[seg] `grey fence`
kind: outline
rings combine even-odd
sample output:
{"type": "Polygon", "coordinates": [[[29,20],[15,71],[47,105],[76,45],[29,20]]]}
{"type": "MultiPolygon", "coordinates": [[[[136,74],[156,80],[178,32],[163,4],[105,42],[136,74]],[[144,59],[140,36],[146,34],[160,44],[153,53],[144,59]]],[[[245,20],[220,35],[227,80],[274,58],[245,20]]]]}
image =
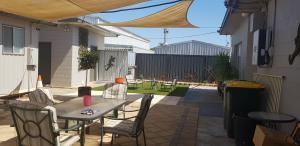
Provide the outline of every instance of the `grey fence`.
{"type": "Polygon", "coordinates": [[[159,54],[136,54],[136,77],[138,78],[142,76],[146,79],[151,79],[170,80],[174,78],[180,81],[198,82],[205,81],[215,81],[215,66],[216,56],[207,56],[185,55],[181,55],[159,54]]]}

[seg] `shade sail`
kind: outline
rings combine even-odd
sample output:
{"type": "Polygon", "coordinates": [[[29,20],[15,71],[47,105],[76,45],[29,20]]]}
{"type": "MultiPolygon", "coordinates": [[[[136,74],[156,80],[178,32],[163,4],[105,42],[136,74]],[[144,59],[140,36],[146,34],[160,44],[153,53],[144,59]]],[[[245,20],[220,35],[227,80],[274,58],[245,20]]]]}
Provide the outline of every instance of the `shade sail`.
{"type": "Polygon", "coordinates": [[[75,17],[95,13],[101,12],[113,9],[119,8],[138,3],[146,1],[147,0],[0,0],[0,11],[1,11],[18,15],[31,18],[42,20],[51,21],[59,20],[67,18],[75,17]]]}
{"type": "Polygon", "coordinates": [[[115,26],[122,27],[139,27],[160,28],[193,28],[197,27],[193,25],[188,21],[187,16],[189,8],[192,3],[192,0],[183,0],[177,4],[168,8],[153,14],[137,19],[129,21],[124,22],[112,23],[108,23],[98,24],[101,25],[115,26]]]}

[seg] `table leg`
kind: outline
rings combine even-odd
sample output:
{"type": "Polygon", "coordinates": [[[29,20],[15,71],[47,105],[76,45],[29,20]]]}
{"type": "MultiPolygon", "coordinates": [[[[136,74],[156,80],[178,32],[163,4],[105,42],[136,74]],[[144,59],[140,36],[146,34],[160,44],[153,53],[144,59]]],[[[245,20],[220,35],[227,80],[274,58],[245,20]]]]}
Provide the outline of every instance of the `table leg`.
{"type": "Polygon", "coordinates": [[[103,144],[104,128],[103,130],[104,123],[104,119],[105,118],[101,117],[100,122],[100,135],[101,137],[100,142],[100,146],[104,145],[103,144]]]}
{"type": "MultiPolygon", "coordinates": [[[[67,129],[69,128],[69,120],[65,120],[65,123],[64,128],[67,129]]],[[[64,132],[68,133],[68,131],[66,131],[64,132]]]]}
{"type": "Polygon", "coordinates": [[[82,121],[81,135],[81,137],[80,146],[84,146],[85,142],[85,121],[82,121]]]}

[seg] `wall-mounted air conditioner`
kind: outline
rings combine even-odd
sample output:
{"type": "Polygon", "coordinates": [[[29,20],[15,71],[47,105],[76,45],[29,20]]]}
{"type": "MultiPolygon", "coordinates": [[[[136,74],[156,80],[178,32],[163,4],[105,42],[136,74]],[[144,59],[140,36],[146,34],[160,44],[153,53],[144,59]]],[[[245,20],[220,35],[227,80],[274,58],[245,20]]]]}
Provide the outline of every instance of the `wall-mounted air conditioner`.
{"type": "Polygon", "coordinates": [[[253,38],[253,49],[252,64],[255,65],[262,66],[268,64],[268,60],[269,56],[268,51],[266,49],[266,30],[261,29],[257,29],[259,30],[254,31],[253,38]]]}

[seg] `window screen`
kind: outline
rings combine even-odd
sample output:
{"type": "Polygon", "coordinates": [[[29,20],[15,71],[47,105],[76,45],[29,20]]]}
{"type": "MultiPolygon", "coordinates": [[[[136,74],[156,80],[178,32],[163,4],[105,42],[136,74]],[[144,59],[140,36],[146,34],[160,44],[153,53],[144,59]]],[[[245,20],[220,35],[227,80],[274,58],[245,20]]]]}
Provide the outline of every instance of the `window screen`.
{"type": "Polygon", "coordinates": [[[3,53],[6,54],[24,54],[25,40],[25,32],[23,28],[14,27],[10,26],[3,25],[2,29],[3,33],[2,35],[3,41],[3,53]]]}
{"type": "Polygon", "coordinates": [[[2,29],[3,36],[2,34],[3,42],[3,52],[6,53],[13,53],[13,28],[11,27],[3,26],[2,29]]]}

